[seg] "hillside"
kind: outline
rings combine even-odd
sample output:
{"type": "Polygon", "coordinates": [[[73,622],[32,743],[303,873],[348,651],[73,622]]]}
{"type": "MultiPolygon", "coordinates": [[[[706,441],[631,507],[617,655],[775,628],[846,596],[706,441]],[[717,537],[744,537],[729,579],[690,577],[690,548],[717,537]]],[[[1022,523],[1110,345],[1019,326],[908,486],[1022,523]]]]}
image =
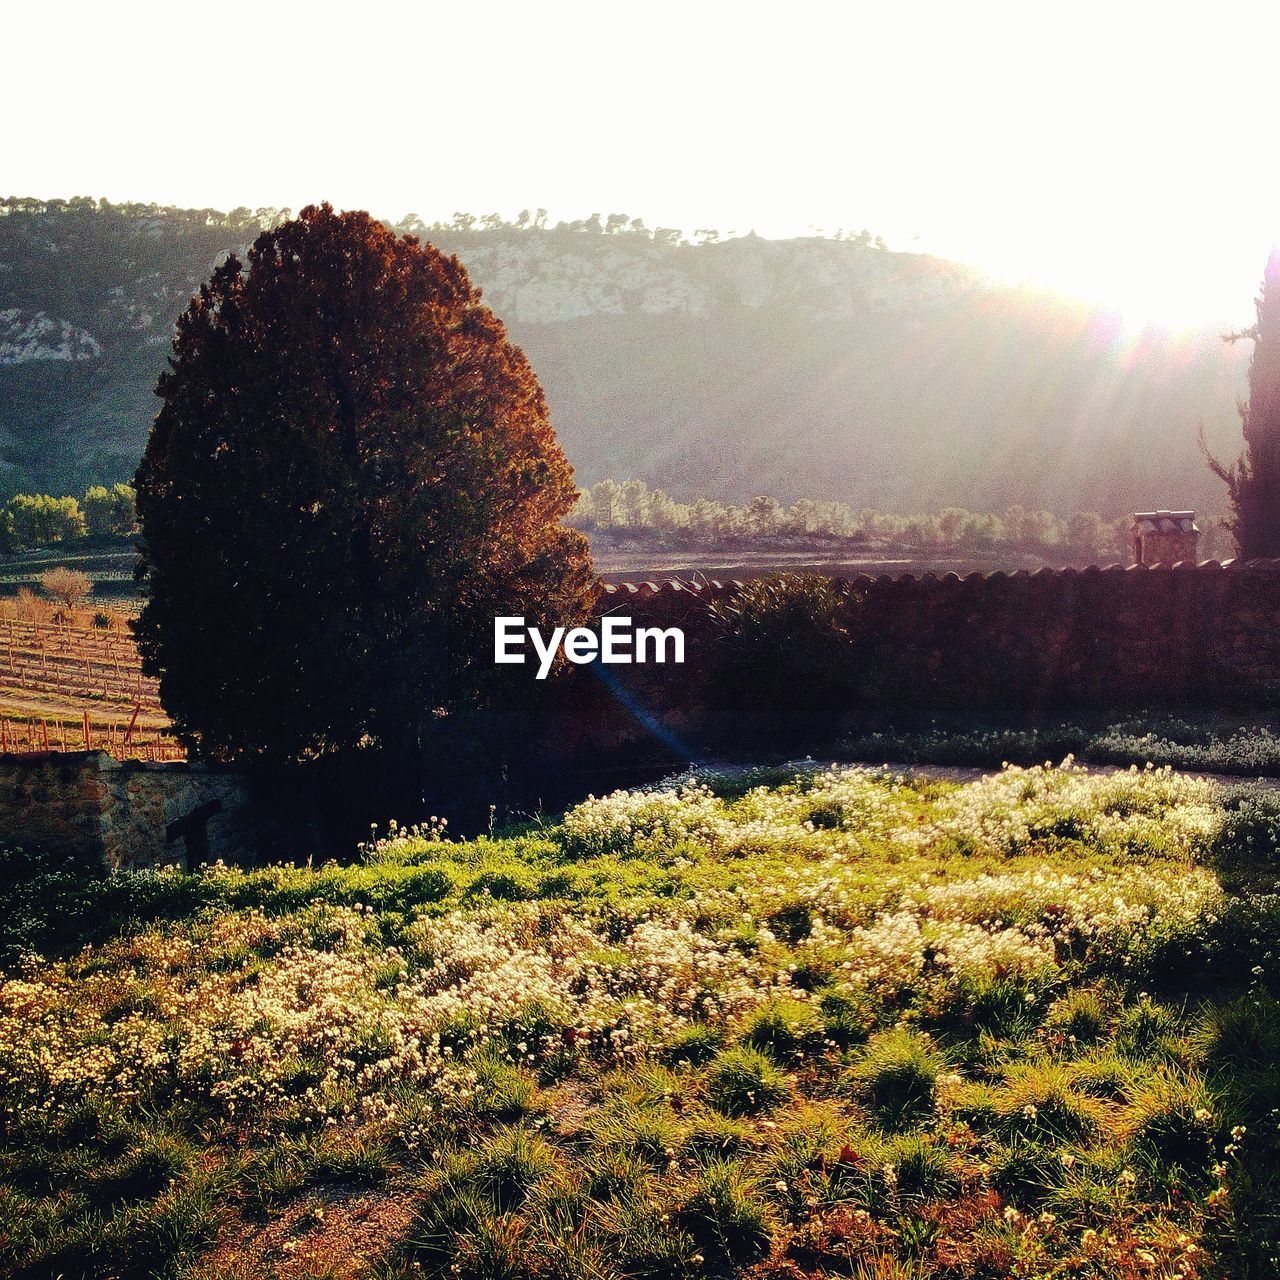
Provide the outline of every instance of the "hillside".
{"type": "MultiPolygon", "coordinates": [[[[710,493],[734,501],[765,491],[786,502],[802,496],[908,511],[957,505],[993,509],[1014,501],[1061,511],[1093,508],[1110,516],[1143,504],[1221,509],[1222,495],[1199,459],[1194,434],[1203,421],[1213,442],[1231,454],[1247,350],[1222,345],[1216,333],[1127,335],[1116,318],[1059,298],[996,288],[957,264],[877,247],[867,239],[767,241],[754,236],[692,244],[628,227],[608,234],[591,222],[553,228],[461,221],[446,228],[404,223],[460,256],[531,359],[547,390],[555,423],[582,483],[633,476],[685,499],[710,493]]],[[[10,199],[0,207],[0,486],[65,491],[132,472],[155,407],[151,389],[165,358],[174,318],[217,260],[248,242],[273,211],[195,211],[10,199]]]]}

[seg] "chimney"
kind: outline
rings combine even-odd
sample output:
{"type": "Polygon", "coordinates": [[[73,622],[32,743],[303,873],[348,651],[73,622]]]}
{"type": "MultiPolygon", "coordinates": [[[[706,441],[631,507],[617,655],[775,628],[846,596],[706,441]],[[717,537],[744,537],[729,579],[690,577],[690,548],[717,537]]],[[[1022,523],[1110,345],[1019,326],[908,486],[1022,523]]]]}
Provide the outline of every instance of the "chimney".
{"type": "Polygon", "coordinates": [[[1162,511],[1135,513],[1131,533],[1133,563],[1148,565],[1159,564],[1170,565],[1182,561],[1196,562],[1199,532],[1193,511],[1162,511]]]}

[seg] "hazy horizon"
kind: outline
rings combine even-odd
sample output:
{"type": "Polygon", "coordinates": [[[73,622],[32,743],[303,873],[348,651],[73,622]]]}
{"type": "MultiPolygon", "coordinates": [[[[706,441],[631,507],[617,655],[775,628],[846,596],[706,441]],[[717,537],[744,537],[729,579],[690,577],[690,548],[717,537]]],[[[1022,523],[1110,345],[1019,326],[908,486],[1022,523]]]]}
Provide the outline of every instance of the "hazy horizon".
{"type": "Polygon", "coordinates": [[[762,23],[732,6],[651,6],[641,13],[571,4],[498,4],[473,13],[397,3],[369,5],[358,24],[338,25],[301,6],[254,7],[235,0],[213,13],[136,0],[108,7],[67,0],[42,7],[9,5],[0,21],[0,59],[12,100],[39,103],[8,139],[4,185],[20,195],[86,194],[191,207],[300,206],[324,199],[396,220],[413,211],[427,220],[543,206],[555,220],[621,211],[659,225],[779,238],[866,227],[897,249],[923,251],[971,264],[1003,280],[1031,282],[1121,309],[1136,322],[1247,323],[1266,255],[1280,235],[1280,173],[1266,163],[1267,87],[1249,58],[1280,34],[1280,14],[1248,5],[1213,24],[1150,4],[1073,6],[1069,11],[988,2],[965,10],[927,3],[893,11],[791,4],[762,23]]]}

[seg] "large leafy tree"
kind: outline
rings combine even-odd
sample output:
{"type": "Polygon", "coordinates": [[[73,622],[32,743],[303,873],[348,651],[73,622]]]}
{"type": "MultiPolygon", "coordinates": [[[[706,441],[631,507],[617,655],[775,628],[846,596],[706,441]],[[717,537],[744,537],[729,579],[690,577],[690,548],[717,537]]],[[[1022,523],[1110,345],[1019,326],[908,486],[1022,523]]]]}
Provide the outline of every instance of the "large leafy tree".
{"type": "Polygon", "coordinates": [[[1235,463],[1227,467],[1205,451],[1211,468],[1227,485],[1232,512],[1226,523],[1234,536],[1241,558],[1280,557],[1280,248],[1271,253],[1256,304],[1256,323],[1248,329],[1229,336],[1229,340],[1252,339],[1254,346],[1249,372],[1249,398],[1240,404],[1244,439],[1244,451],[1235,463]]]}
{"type": "Polygon", "coordinates": [[[374,745],[419,762],[447,724],[504,709],[530,681],[527,668],[492,665],[494,614],[523,614],[543,628],[581,618],[592,598],[594,577],[584,536],[559,524],[576,500],[571,470],[554,437],[539,382],[458,262],[410,236],[399,237],[365,213],[337,213],[325,204],[258,236],[243,264],[233,256],[217,269],[179,321],[173,356],[157,390],[163,401],[135,482],[147,602],[136,627],[145,670],[159,677],[162,699],[183,738],[206,757],[284,762],[374,745]]]}

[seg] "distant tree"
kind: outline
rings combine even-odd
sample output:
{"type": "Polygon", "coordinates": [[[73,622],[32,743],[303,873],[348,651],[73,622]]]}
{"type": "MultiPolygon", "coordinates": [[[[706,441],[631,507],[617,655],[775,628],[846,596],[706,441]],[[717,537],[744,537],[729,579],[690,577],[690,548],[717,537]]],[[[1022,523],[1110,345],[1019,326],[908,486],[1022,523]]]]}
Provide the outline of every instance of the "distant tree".
{"type": "Polygon", "coordinates": [[[621,511],[621,489],[613,479],[606,479],[593,486],[591,493],[593,509],[593,517],[598,526],[607,527],[619,522],[621,511]]]}
{"type": "Polygon", "coordinates": [[[938,518],[938,535],[941,542],[945,544],[954,544],[960,542],[963,537],[970,518],[969,512],[962,508],[948,507],[941,511],[938,518]]]}
{"type": "Polygon", "coordinates": [[[623,484],[620,495],[621,521],[630,527],[643,527],[649,523],[649,491],[643,481],[632,479],[623,484]]]}
{"type": "Polygon", "coordinates": [[[793,504],[784,521],[785,526],[789,531],[802,534],[817,531],[824,522],[818,504],[810,499],[799,499],[793,504]]]}
{"type": "Polygon", "coordinates": [[[71,497],[55,497],[45,494],[18,494],[9,503],[14,543],[19,547],[49,546],[83,537],[86,531],[85,518],[76,499],[71,497]]]}
{"type": "Polygon", "coordinates": [[[41,574],[39,580],[42,591],[49,597],[69,612],[79,606],[88,596],[92,590],[92,582],[85,573],[60,566],[47,570],[41,574]]]}
{"type": "Polygon", "coordinates": [[[1064,533],[1061,523],[1052,513],[1041,510],[1023,512],[1022,531],[1022,541],[1034,547],[1045,547],[1057,544],[1063,540],[1064,533]]]}
{"type": "Polygon", "coordinates": [[[781,505],[772,497],[761,495],[752,499],[746,510],[746,520],[749,531],[756,536],[767,536],[777,533],[781,523],[781,505]]]}
{"type": "Polygon", "coordinates": [[[1028,512],[1019,504],[1014,504],[1007,509],[1003,516],[1003,524],[1006,537],[1009,542],[1016,545],[1025,542],[1027,538],[1028,522],[1028,512]]]}
{"type": "Polygon", "coordinates": [[[688,523],[691,530],[702,536],[716,535],[723,532],[727,523],[727,514],[722,504],[706,498],[701,498],[691,505],[688,523]]]}
{"type": "Polygon", "coordinates": [[[160,678],[161,698],[185,741],[206,756],[287,762],[362,747],[381,747],[407,801],[421,800],[428,760],[444,758],[460,724],[507,726],[506,713],[531,689],[525,668],[493,665],[494,615],[523,615],[543,629],[583,619],[596,589],[585,537],[559,523],[576,501],[572,474],[549,424],[545,399],[529,364],[485,306],[457,259],[393,233],[364,212],[337,213],[324,204],[257,238],[244,266],[234,255],[216,270],[179,321],[170,370],[160,378],[161,405],[136,479],[143,581],[148,598],[136,629],[145,670],[160,678]]]}
{"type": "Polygon", "coordinates": [[[1104,549],[1109,539],[1107,530],[1100,516],[1090,512],[1079,512],[1073,514],[1068,518],[1065,531],[1065,541],[1070,551],[1077,556],[1088,557],[1098,556],[1104,549]]]}
{"type": "Polygon", "coordinates": [[[1001,517],[992,513],[971,514],[966,530],[966,535],[970,545],[982,548],[990,547],[1005,540],[1005,528],[1001,517]]]}
{"type": "Polygon", "coordinates": [[[916,515],[908,518],[906,522],[905,536],[909,542],[922,546],[931,546],[936,544],[940,541],[939,523],[938,518],[931,515],[916,515]]]}
{"type": "Polygon", "coordinates": [[[656,489],[649,493],[646,510],[647,523],[651,528],[667,531],[679,528],[687,517],[687,509],[676,503],[663,489],[656,489]]]}
{"type": "Polygon", "coordinates": [[[273,229],[289,218],[291,211],[287,208],[262,207],[254,210],[253,218],[261,228],[269,230],[273,229]]]}
{"type": "Polygon", "coordinates": [[[87,532],[90,537],[129,537],[136,531],[135,493],[132,487],[124,484],[117,484],[109,488],[105,486],[91,486],[84,495],[83,510],[87,532]]]}
{"type": "Polygon", "coordinates": [[[1245,447],[1236,462],[1228,467],[1217,460],[1205,447],[1202,429],[1201,441],[1209,467],[1226,484],[1232,513],[1224,523],[1233,535],[1240,558],[1280,557],[1280,247],[1271,251],[1255,306],[1257,320],[1251,328],[1227,336],[1227,341],[1251,340],[1254,344],[1249,370],[1249,398],[1239,404],[1245,447]]]}

